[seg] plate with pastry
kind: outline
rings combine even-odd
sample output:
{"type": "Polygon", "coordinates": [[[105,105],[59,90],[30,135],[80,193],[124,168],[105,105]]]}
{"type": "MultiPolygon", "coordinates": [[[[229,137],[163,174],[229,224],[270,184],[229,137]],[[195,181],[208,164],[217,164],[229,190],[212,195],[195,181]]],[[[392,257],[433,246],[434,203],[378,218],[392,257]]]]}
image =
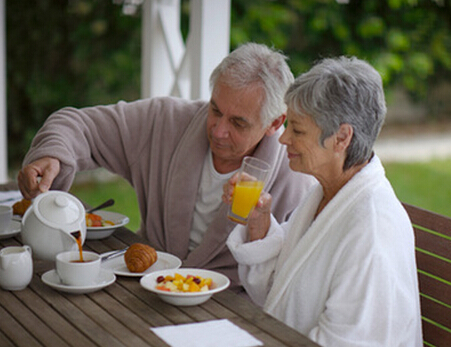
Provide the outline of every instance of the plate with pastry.
{"type": "Polygon", "coordinates": [[[94,213],[86,213],[86,218],[87,232],[86,239],[102,239],[110,236],[116,229],[125,225],[129,223],[129,218],[122,214],[110,211],[97,211],[94,213]]]}
{"type": "MultiPolygon", "coordinates": [[[[152,247],[141,243],[136,243],[128,247],[124,254],[120,256],[113,257],[102,262],[102,267],[112,271],[117,275],[122,276],[137,277],[141,277],[156,271],[174,269],[178,269],[182,263],[178,257],[168,253],[157,251],[152,247]]],[[[101,255],[102,258],[117,252],[118,251],[112,251],[101,255]]]]}

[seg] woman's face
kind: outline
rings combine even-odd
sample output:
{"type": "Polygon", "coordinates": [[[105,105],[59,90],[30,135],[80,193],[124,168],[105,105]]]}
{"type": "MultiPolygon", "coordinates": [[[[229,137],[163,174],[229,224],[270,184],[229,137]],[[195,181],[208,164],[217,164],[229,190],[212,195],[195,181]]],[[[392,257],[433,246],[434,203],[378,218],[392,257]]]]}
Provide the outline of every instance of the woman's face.
{"type": "Polygon", "coordinates": [[[321,131],[312,118],[308,115],[302,116],[296,114],[288,107],[287,116],[287,125],[285,130],[279,140],[279,142],[287,146],[289,165],[292,170],[312,175],[319,179],[330,172],[337,163],[338,158],[333,146],[334,134],[325,140],[324,145],[321,145],[320,140],[321,131]]]}

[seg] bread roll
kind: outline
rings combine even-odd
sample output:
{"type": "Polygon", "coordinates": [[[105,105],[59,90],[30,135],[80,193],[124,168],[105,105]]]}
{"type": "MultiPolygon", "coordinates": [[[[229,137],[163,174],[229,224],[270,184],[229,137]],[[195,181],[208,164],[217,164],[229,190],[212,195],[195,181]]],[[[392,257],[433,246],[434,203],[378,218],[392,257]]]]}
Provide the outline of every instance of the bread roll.
{"type": "Polygon", "coordinates": [[[157,253],[154,248],[148,245],[140,243],[135,243],[129,247],[124,255],[125,262],[127,267],[130,272],[136,273],[140,273],[146,270],[157,261],[157,253]]]}
{"type": "Polygon", "coordinates": [[[27,199],[23,199],[13,204],[13,214],[23,216],[30,205],[31,205],[32,201],[27,199]]]}

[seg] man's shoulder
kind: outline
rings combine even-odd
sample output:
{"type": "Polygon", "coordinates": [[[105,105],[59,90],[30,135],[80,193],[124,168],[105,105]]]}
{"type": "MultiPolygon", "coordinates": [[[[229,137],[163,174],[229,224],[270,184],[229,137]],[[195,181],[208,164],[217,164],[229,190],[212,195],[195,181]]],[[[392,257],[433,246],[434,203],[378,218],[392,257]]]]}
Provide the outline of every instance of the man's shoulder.
{"type": "Polygon", "coordinates": [[[172,96],[162,96],[158,97],[154,97],[146,100],[154,107],[160,108],[168,110],[183,110],[187,112],[196,112],[200,109],[207,106],[208,102],[204,100],[190,100],[172,96]]]}

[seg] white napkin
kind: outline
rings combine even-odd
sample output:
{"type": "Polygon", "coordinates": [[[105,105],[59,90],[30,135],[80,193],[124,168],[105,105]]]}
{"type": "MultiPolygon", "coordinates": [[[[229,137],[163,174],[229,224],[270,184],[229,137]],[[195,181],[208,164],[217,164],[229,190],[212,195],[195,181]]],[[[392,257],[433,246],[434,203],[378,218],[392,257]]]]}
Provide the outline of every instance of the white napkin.
{"type": "Polygon", "coordinates": [[[0,191],[0,205],[6,205],[11,206],[16,202],[21,200],[22,199],[22,195],[19,190],[14,190],[16,191],[0,191]]]}
{"type": "Polygon", "coordinates": [[[263,343],[255,338],[247,332],[226,319],[222,319],[203,322],[169,326],[150,328],[154,333],[172,347],[196,347],[200,346],[205,347],[246,347],[263,346],[263,343]]]}

